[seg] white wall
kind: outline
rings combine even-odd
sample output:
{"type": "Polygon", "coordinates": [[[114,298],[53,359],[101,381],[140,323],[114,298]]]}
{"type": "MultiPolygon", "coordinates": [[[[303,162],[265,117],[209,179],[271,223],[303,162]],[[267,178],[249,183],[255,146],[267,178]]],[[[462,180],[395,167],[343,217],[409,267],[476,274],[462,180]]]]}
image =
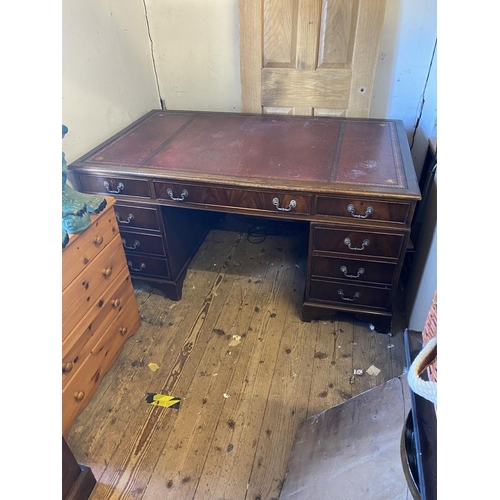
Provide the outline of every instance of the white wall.
{"type": "Polygon", "coordinates": [[[146,0],[151,27],[151,36],[154,42],[153,50],[160,87],[160,93],[166,109],[213,111],[241,111],[240,61],[239,56],[239,12],[237,0],[170,0],[166,2],[159,2],[155,0],[146,0]]]}
{"type": "Polygon", "coordinates": [[[422,222],[421,235],[419,239],[409,280],[406,298],[406,310],[409,329],[417,331],[423,331],[425,322],[430,308],[433,295],[437,287],[437,173],[427,201],[427,206],[422,222]]]}
{"type": "Polygon", "coordinates": [[[437,36],[437,0],[387,0],[386,12],[381,41],[370,116],[376,118],[401,119],[404,123],[412,150],[412,154],[418,177],[420,174],[427,147],[427,138],[437,134],[437,110],[435,68],[434,64],[434,79],[427,81],[430,69],[437,36]],[[424,97],[425,99],[425,118],[421,119],[424,97]]]}

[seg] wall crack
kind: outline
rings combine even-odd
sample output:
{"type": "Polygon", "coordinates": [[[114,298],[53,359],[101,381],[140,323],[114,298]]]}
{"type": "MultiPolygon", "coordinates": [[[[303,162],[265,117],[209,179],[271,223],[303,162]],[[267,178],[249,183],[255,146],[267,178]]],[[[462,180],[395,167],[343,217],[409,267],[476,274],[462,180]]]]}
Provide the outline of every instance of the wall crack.
{"type": "Polygon", "coordinates": [[[434,63],[435,56],[437,45],[437,39],[435,43],[430,63],[423,90],[421,98],[420,105],[417,118],[414,127],[411,144],[409,149],[412,150],[414,144],[416,133],[418,129],[420,121],[422,116],[425,103],[425,95],[430,75],[431,70],[434,63]]]}
{"type": "Polygon", "coordinates": [[[144,9],[147,29],[151,47],[151,55],[154,73],[155,73],[155,77],[158,95],[161,110],[166,109],[164,100],[162,99],[160,89],[159,81],[154,53],[153,41],[151,35],[148,15],[146,3],[146,0],[143,0],[144,9]]]}

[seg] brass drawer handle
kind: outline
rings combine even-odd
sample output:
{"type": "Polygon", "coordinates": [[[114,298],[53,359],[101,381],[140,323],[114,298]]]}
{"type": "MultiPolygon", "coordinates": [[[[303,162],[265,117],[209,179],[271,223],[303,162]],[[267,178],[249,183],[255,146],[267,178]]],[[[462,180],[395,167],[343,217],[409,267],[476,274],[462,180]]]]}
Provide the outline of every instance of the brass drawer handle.
{"type": "Polygon", "coordinates": [[[105,180],[103,184],[108,193],[114,194],[118,194],[122,191],[124,190],[124,185],[121,181],[117,186],[117,189],[115,190],[111,190],[108,182],[106,181],[105,180]]]}
{"type": "Polygon", "coordinates": [[[362,245],[362,246],[358,248],[356,247],[351,247],[351,242],[350,238],[345,238],[344,243],[350,250],[361,251],[365,249],[365,247],[369,245],[370,243],[371,242],[367,239],[363,240],[362,245]]]}
{"type": "Polygon", "coordinates": [[[122,224],[130,224],[134,219],[134,218],[133,214],[129,214],[127,218],[127,220],[121,220],[120,215],[117,211],[115,214],[115,215],[118,222],[122,224]]]}
{"type": "Polygon", "coordinates": [[[134,250],[141,245],[139,240],[135,240],[133,246],[127,246],[126,243],[127,243],[125,238],[122,238],[122,243],[125,249],[134,250]]]}
{"type": "Polygon", "coordinates": [[[133,265],[131,261],[128,261],[127,263],[129,267],[132,271],[140,272],[146,269],[146,265],[143,261],[140,265],[140,268],[138,269],[133,267],[133,265]]]}
{"type": "Polygon", "coordinates": [[[365,269],[361,267],[358,270],[357,274],[355,275],[348,275],[347,272],[347,267],[345,266],[341,266],[340,270],[344,275],[344,276],[348,278],[352,278],[356,279],[358,278],[365,273],[365,269]]]}
{"type": "Polygon", "coordinates": [[[111,305],[112,303],[112,306],[116,308],[117,307],[119,307],[121,302],[120,299],[114,299],[116,300],[112,300],[111,305]]]}
{"type": "Polygon", "coordinates": [[[374,212],[374,210],[372,206],[368,206],[366,210],[364,215],[357,215],[353,212],[355,212],[355,208],[353,204],[349,204],[347,207],[348,212],[350,213],[352,217],[359,218],[366,218],[374,212]]]}
{"type": "Polygon", "coordinates": [[[73,368],[73,362],[69,362],[65,364],[62,369],[63,373],[70,373],[73,368]]]}
{"type": "Polygon", "coordinates": [[[128,328],[126,327],[121,327],[119,330],[120,335],[122,335],[122,336],[127,334],[128,332],[128,328]]]}
{"type": "Polygon", "coordinates": [[[188,191],[185,189],[183,189],[181,193],[181,197],[177,198],[176,199],[173,195],[173,192],[171,188],[168,188],[167,191],[168,196],[174,201],[183,201],[188,195],[188,191]]]}
{"type": "Polygon", "coordinates": [[[81,391],[77,392],[75,392],[74,397],[77,401],[81,401],[83,400],[85,396],[85,392],[81,391]]]}
{"type": "Polygon", "coordinates": [[[112,272],[112,268],[110,267],[107,268],[102,270],[102,274],[106,277],[107,277],[111,276],[112,272]]]}
{"type": "Polygon", "coordinates": [[[103,236],[96,236],[95,238],[94,236],[93,242],[95,245],[96,246],[100,246],[103,242],[104,241],[103,236]]]}
{"type": "Polygon", "coordinates": [[[275,197],[272,201],[273,205],[280,211],[284,211],[288,212],[289,211],[293,208],[295,208],[297,204],[295,200],[293,199],[290,201],[289,206],[288,208],[283,208],[279,206],[279,202],[278,198],[275,197]]]}
{"type": "Polygon", "coordinates": [[[362,295],[358,292],[355,292],[352,298],[346,297],[345,298],[344,293],[342,289],[340,289],[336,292],[339,293],[337,294],[341,296],[342,300],[350,302],[356,301],[354,300],[358,298],[362,295]]]}

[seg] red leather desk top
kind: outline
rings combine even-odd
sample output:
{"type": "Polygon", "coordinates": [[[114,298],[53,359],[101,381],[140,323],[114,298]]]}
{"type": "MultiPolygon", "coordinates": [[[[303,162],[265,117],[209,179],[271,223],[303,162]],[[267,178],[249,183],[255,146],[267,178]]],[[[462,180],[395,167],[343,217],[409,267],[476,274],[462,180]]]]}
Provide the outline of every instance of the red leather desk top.
{"type": "Polygon", "coordinates": [[[418,186],[405,132],[401,121],[390,120],[289,116],[154,110],[149,113],[126,129],[75,163],[82,165],[122,167],[136,169],[198,177],[203,181],[203,176],[230,178],[286,183],[297,187],[302,184],[346,186],[358,189],[387,191],[419,198],[418,186]]]}

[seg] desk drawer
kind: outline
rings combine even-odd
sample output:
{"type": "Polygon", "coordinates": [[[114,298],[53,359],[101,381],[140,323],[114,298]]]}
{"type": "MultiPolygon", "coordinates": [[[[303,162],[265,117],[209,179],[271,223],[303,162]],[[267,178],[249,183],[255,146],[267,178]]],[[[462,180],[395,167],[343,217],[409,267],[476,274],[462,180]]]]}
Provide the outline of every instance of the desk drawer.
{"type": "Polygon", "coordinates": [[[115,209],[116,219],[120,228],[120,231],[125,228],[138,228],[159,231],[160,227],[158,214],[158,210],[156,208],[119,203],[115,203],[115,209]]]}
{"type": "Polygon", "coordinates": [[[77,277],[63,292],[62,297],[62,323],[63,339],[69,334],[81,319],[92,308],[104,291],[115,279],[125,267],[124,252],[120,236],[117,234],[107,247],[105,252],[101,252],[77,277]]]}
{"type": "Polygon", "coordinates": [[[118,197],[123,196],[150,198],[150,192],[148,180],[131,179],[123,177],[104,176],[94,175],[89,175],[78,173],[73,174],[77,177],[82,191],[92,193],[101,193],[118,197]]]}
{"type": "Polygon", "coordinates": [[[139,255],[134,255],[127,251],[126,254],[128,266],[130,273],[138,277],[145,276],[149,276],[163,278],[169,278],[170,276],[168,265],[168,261],[165,259],[156,258],[139,255]]]}
{"type": "Polygon", "coordinates": [[[373,287],[358,285],[354,285],[338,281],[329,281],[316,279],[312,279],[310,284],[309,295],[309,300],[313,302],[316,301],[321,303],[334,304],[341,304],[344,306],[359,306],[385,310],[390,309],[391,288],[373,287]]]}
{"type": "Polygon", "coordinates": [[[161,256],[166,256],[166,254],[163,243],[163,239],[161,235],[140,233],[141,232],[132,232],[121,230],[120,234],[121,234],[122,243],[126,252],[130,255],[141,253],[146,253],[161,256]]]}
{"type": "Polygon", "coordinates": [[[154,189],[157,199],[174,201],[188,205],[198,205],[238,209],[240,208],[251,209],[279,214],[297,214],[308,215],[310,208],[310,197],[305,195],[275,192],[243,190],[219,187],[197,186],[186,184],[154,181],[154,189]]]}
{"type": "Polygon", "coordinates": [[[352,282],[367,282],[388,285],[392,284],[397,264],[384,262],[356,260],[342,257],[338,258],[332,257],[315,256],[311,258],[312,264],[311,271],[313,276],[339,279],[343,279],[352,282]]]}
{"type": "Polygon", "coordinates": [[[392,258],[397,259],[400,254],[404,239],[404,234],[386,233],[386,232],[370,230],[356,230],[349,228],[330,227],[311,224],[311,230],[313,234],[313,251],[320,251],[341,253],[350,255],[379,257],[392,258]]]}
{"type": "Polygon", "coordinates": [[[411,205],[408,203],[399,203],[365,199],[361,199],[346,197],[345,198],[329,197],[318,195],[316,207],[316,214],[322,215],[345,218],[345,219],[361,221],[377,221],[394,222],[404,224],[409,223],[411,205]]]}

